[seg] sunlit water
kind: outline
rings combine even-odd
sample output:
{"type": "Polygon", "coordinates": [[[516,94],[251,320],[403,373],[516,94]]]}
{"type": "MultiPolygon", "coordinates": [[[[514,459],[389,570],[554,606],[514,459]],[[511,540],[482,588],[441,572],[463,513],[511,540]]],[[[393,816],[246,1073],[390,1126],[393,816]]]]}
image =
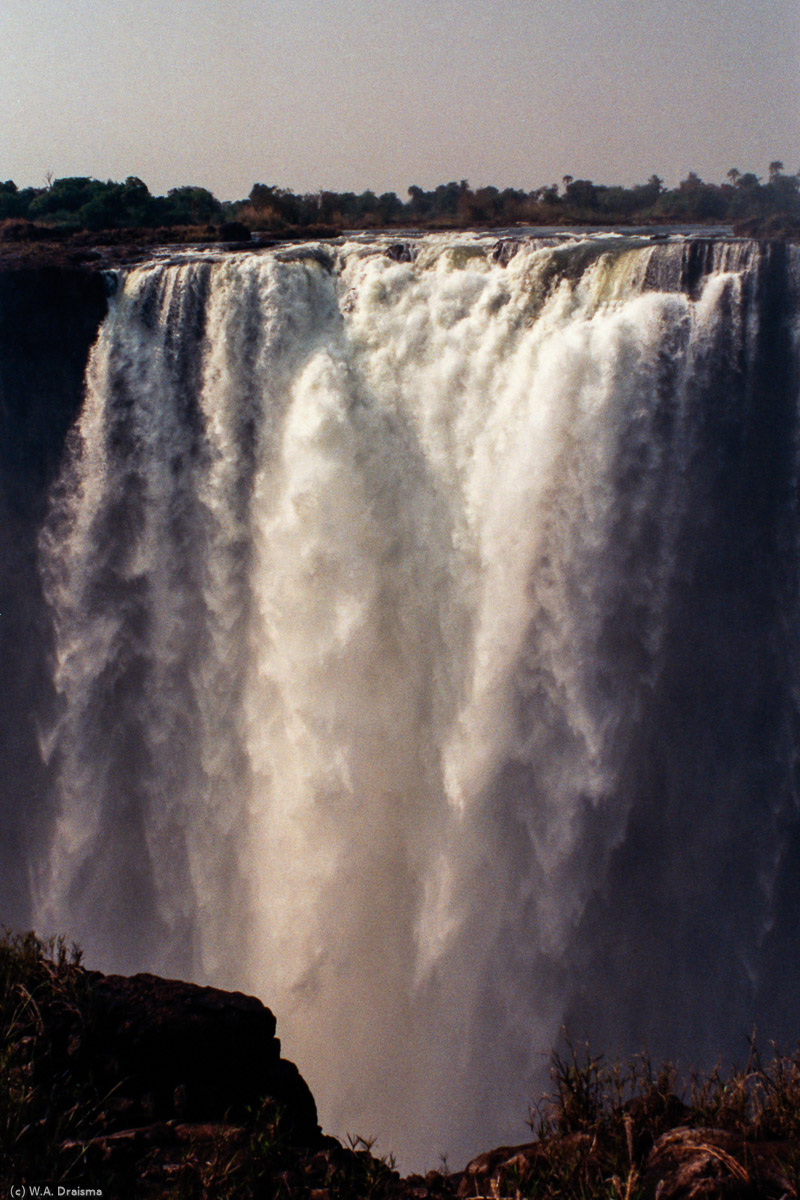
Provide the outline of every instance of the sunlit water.
{"type": "Polygon", "coordinates": [[[546,1059],[565,1019],[577,1034],[600,1032],[610,1052],[650,1045],[700,1057],[734,1044],[763,1013],[781,1031],[769,939],[797,935],[789,895],[797,824],[796,384],[797,254],[734,241],[705,249],[626,238],[511,243],[498,255],[488,239],[437,236],[390,249],[381,241],[285,252],[178,258],[121,273],[87,371],[86,399],[40,541],[42,572],[56,632],[57,719],[42,730],[42,748],[57,778],[51,846],[35,877],[39,925],[78,938],[90,962],[108,969],[150,969],[256,992],[277,1012],[279,1035],[314,1090],[327,1132],[373,1135],[407,1167],[433,1166],[443,1150],[453,1164],[495,1140],[523,1139],[527,1101],[546,1079],[546,1059]]]}

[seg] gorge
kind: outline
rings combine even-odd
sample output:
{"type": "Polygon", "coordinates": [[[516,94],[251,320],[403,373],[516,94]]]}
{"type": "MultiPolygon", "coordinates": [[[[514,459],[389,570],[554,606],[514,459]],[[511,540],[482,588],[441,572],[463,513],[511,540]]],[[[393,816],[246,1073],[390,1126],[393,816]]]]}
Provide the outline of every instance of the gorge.
{"type": "Polygon", "coordinates": [[[308,1081],[328,1132],[372,1135],[414,1169],[522,1137],[528,1100],[540,1090],[561,1026],[613,1054],[648,1049],[699,1065],[746,1054],[746,1036],[797,1040],[798,834],[800,250],[784,242],[605,234],[541,238],[442,234],[402,240],[377,236],[260,251],[164,251],[130,268],[0,271],[0,652],[3,656],[0,919],[79,940],[92,967],[115,972],[149,971],[258,994],[277,1015],[285,1049],[308,1081]]]}

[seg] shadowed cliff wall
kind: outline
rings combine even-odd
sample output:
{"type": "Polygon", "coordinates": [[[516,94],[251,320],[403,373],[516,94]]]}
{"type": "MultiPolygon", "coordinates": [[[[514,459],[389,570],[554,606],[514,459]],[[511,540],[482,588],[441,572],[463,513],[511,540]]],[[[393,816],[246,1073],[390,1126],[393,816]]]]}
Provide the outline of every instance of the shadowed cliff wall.
{"type": "Polygon", "coordinates": [[[36,536],[45,507],[47,489],[61,460],[66,434],[80,407],[87,356],[106,310],[104,282],[101,274],[56,267],[20,270],[0,270],[0,662],[3,666],[0,698],[0,920],[16,926],[29,921],[28,864],[36,846],[45,778],[39,752],[35,710],[48,699],[46,662],[50,647],[47,623],[43,619],[41,588],[36,565],[36,536]]]}

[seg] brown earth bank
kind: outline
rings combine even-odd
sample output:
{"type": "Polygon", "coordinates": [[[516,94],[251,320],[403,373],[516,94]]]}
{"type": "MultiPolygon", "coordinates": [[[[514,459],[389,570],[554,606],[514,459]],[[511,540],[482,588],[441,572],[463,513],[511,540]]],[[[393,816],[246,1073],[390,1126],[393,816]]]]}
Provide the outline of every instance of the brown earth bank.
{"type": "Polygon", "coordinates": [[[105,270],[149,260],[156,251],[194,247],[199,249],[220,248],[232,251],[266,247],[288,241],[333,239],[340,235],[340,229],[327,225],[312,225],[275,233],[264,231],[253,238],[249,229],[237,222],[224,223],[220,226],[195,226],[160,228],[131,228],[100,232],[76,231],[36,225],[27,221],[0,221],[0,270],[51,267],[105,270]]]}
{"type": "MultiPolygon", "coordinates": [[[[344,226],[321,224],[252,231],[238,220],[216,225],[159,228],[127,228],[98,232],[82,231],[37,224],[24,220],[0,221],[0,269],[47,267],[80,267],[97,270],[111,269],[148,260],[158,250],[196,246],[199,250],[222,246],[229,251],[246,250],[297,241],[336,239],[345,232],[344,226]]],[[[736,223],[731,228],[733,235],[770,240],[800,241],[800,222],[774,215],[766,219],[754,218],[736,223]]],[[[465,226],[445,221],[423,221],[414,226],[415,232],[465,232],[465,226]]],[[[540,228],[585,230],[603,228],[565,217],[549,224],[545,221],[540,228]]],[[[674,221],[631,221],[627,224],[638,229],[649,228],[655,232],[666,227],[676,228],[674,221]]],[[[401,236],[409,227],[370,228],[364,232],[401,236]]],[[[477,222],[468,228],[473,231],[489,232],[509,227],[477,222]]],[[[609,229],[625,228],[626,222],[615,222],[609,229]]],[[[709,229],[719,229],[719,222],[707,222],[709,229]]],[[[692,228],[701,228],[703,223],[693,223],[692,228]]]]}
{"type": "Polygon", "coordinates": [[[726,1197],[784,1200],[797,1197],[800,1178],[800,1055],[777,1057],[765,1068],[754,1051],[744,1072],[695,1077],[683,1098],[676,1094],[676,1072],[668,1066],[655,1072],[643,1056],[624,1069],[574,1047],[553,1058],[553,1093],[531,1108],[532,1141],[483,1153],[457,1172],[444,1168],[402,1178],[390,1158],[377,1158],[362,1138],[344,1144],[320,1131],[313,1097],[296,1066],[281,1057],[274,1015],[257,998],[143,974],[127,978],[84,970],[78,953],[29,935],[5,937],[0,944],[0,1192],[9,1196],[101,1195],[107,1200],[217,1200],[436,1200],[608,1197],[620,1200],[695,1200],[726,1197]]]}

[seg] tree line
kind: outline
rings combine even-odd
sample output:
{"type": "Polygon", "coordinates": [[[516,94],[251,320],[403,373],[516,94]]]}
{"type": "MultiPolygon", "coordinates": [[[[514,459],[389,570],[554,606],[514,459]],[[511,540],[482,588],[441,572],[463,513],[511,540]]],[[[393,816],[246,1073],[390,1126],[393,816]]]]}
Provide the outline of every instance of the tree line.
{"type": "Polygon", "coordinates": [[[394,193],[320,191],[302,194],[274,185],[256,183],[244,200],[220,201],[206,188],[189,186],[173,188],[164,196],[153,196],[141,178],[130,176],[122,182],[96,180],[90,177],[48,178],[45,187],[18,188],[12,179],[0,184],[0,222],[22,221],[66,231],[194,227],[285,232],[323,228],[332,230],[381,228],[408,225],[425,228],[494,227],[520,225],[726,222],[768,230],[800,230],[800,174],[785,173],[782,161],[770,162],[766,179],[731,167],[722,183],[706,183],[693,170],[674,188],[668,189],[657,175],[634,187],[600,185],[566,174],[561,181],[528,191],[490,186],[472,188],[466,180],[448,182],[429,190],[411,184],[405,201],[394,193]]]}

